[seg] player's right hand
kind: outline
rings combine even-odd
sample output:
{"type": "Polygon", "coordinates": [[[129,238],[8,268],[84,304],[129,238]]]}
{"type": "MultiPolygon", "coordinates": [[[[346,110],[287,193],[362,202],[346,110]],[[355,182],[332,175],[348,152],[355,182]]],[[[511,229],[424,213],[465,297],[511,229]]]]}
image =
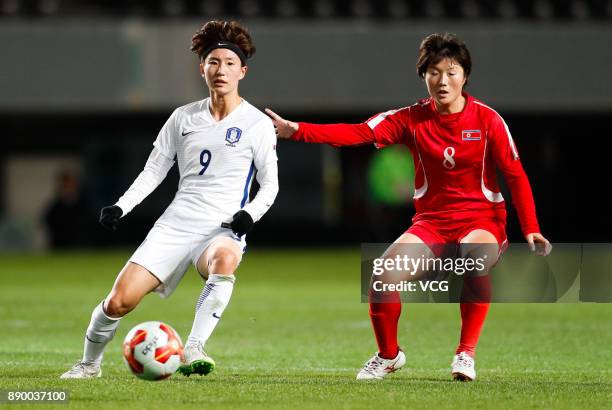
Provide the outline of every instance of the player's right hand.
{"type": "Polygon", "coordinates": [[[281,139],[288,139],[300,128],[298,123],[286,120],[280,116],[270,109],[266,107],[265,111],[271,118],[274,125],[277,137],[281,139]]]}
{"type": "Polygon", "coordinates": [[[106,207],[102,208],[100,213],[99,222],[103,227],[109,230],[115,231],[119,222],[120,217],[124,214],[120,207],[116,205],[106,207]]]}

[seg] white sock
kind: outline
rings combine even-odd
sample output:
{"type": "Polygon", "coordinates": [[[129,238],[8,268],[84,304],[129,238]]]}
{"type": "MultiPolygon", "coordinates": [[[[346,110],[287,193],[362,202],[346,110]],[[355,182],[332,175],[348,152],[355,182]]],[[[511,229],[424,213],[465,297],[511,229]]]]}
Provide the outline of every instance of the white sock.
{"type": "Polygon", "coordinates": [[[92,313],[91,320],[86,332],[84,347],[83,362],[100,364],[106,345],[113,337],[120,322],[121,318],[112,318],[107,316],[103,309],[103,302],[96,307],[92,313]]]}
{"type": "Polygon", "coordinates": [[[235,275],[226,275],[210,274],[202,291],[196,305],[196,312],[191,332],[187,340],[187,344],[197,344],[198,342],[204,345],[212,333],[230,300],[232,293],[235,280],[235,275]]]}

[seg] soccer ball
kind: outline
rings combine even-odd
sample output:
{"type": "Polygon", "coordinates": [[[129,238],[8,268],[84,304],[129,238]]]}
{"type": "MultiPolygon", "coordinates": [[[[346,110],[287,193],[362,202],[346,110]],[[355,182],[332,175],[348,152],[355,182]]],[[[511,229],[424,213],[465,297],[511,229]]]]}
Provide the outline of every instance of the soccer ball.
{"type": "Polygon", "coordinates": [[[172,375],[180,367],[183,354],[183,344],[177,332],[169,325],[156,321],[149,321],[137,325],[128,332],[123,344],[123,354],[124,360],[131,372],[138,377],[145,380],[162,380],[172,375]]]}

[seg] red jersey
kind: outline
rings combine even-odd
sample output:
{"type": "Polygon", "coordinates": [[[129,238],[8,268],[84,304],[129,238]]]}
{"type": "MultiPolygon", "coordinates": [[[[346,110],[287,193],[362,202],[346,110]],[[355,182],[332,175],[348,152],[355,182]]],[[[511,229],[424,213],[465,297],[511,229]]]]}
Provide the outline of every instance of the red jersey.
{"type": "Polygon", "coordinates": [[[505,222],[506,214],[504,199],[500,192],[496,175],[496,168],[500,169],[506,180],[514,202],[524,234],[540,232],[530,185],[520,161],[515,144],[508,128],[501,116],[491,108],[464,92],[467,104],[461,113],[443,115],[438,113],[431,97],[410,106],[378,114],[361,124],[319,124],[299,123],[299,130],[291,137],[296,141],[327,143],[334,146],[343,146],[374,143],[378,148],[393,144],[405,144],[412,153],[416,170],[414,200],[416,211],[413,221],[426,220],[457,220],[469,217],[487,218],[505,222]]]}

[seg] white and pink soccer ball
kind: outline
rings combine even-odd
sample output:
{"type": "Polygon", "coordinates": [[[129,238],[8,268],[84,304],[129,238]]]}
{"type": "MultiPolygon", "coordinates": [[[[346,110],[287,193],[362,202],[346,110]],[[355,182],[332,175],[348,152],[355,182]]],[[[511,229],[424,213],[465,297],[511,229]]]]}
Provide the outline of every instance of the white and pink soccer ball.
{"type": "Polygon", "coordinates": [[[169,325],[156,321],[149,321],[137,325],[128,332],[123,344],[123,356],[125,362],[133,374],[144,380],[162,380],[172,375],[180,367],[183,354],[183,344],[177,332],[169,325]]]}

